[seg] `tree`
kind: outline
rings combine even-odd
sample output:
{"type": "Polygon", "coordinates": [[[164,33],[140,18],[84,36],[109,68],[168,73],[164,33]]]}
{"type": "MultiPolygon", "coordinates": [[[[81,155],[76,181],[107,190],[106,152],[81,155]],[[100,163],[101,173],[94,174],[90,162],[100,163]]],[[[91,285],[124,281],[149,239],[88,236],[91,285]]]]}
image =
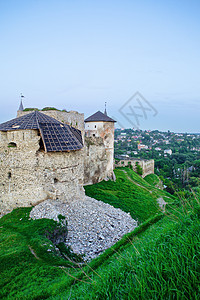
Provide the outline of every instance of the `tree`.
{"type": "Polygon", "coordinates": [[[136,162],[136,172],[138,175],[142,175],[143,174],[143,170],[141,166],[140,166],[138,162],[136,162]]]}

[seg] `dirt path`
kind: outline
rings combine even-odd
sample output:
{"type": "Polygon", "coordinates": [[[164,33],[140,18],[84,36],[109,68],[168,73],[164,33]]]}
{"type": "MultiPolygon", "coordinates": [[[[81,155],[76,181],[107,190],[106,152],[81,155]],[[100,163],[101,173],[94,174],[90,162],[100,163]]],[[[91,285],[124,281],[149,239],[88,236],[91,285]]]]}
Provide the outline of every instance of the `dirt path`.
{"type": "Polygon", "coordinates": [[[41,259],[39,258],[31,247],[31,246],[28,245],[30,251],[38,261],[39,260],[41,259]]]}
{"type": "MultiPolygon", "coordinates": [[[[167,202],[164,202],[166,201],[162,198],[164,197],[160,197],[155,200],[158,202],[159,206],[164,213],[165,211],[165,209],[167,202]]],[[[130,177],[126,171],[124,170],[122,170],[126,175],[128,179],[136,185],[139,186],[147,191],[152,194],[152,191],[143,186],[136,182],[132,179],[130,177]]]]}
{"type": "Polygon", "coordinates": [[[126,171],[124,170],[122,170],[126,175],[128,179],[129,180],[135,184],[136,185],[144,189],[150,193],[152,193],[152,191],[141,185],[132,179],[130,177],[126,171]]]}

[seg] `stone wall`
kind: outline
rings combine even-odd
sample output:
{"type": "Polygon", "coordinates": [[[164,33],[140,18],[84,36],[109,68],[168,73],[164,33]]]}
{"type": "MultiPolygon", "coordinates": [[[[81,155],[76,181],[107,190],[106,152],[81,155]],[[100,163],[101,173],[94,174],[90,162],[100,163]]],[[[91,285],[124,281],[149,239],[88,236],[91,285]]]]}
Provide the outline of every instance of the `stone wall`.
{"type": "Polygon", "coordinates": [[[17,131],[0,132],[0,210],[2,215],[14,208],[24,206],[30,206],[47,199],[52,199],[60,201],[71,201],[75,198],[80,198],[84,197],[83,181],[84,171],[84,150],[65,152],[56,152],[46,153],[40,149],[40,138],[38,130],[15,130],[17,131]]]}
{"type": "Polygon", "coordinates": [[[85,143],[84,152],[85,150],[84,159],[84,183],[85,185],[89,184],[93,184],[101,181],[107,177],[107,166],[108,162],[106,150],[103,141],[103,139],[99,137],[92,137],[90,138],[86,137],[85,139],[85,143]]]}
{"type": "Polygon", "coordinates": [[[150,174],[154,174],[154,161],[153,159],[149,160],[131,159],[132,160],[125,159],[127,160],[116,160],[115,163],[115,167],[123,167],[132,165],[134,171],[136,171],[137,162],[140,165],[143,171],[142,178],[150,174]]]}
{"type": "MultiPolygon", "coordinates": [[[[60,121],[70,125],[82,131],[83,142],[85,138],[85,131],[88,138],[86,144],[84,141],[84,176],[84,180],[83,180],[85,184],[90,184],[98,182],[108,177],[112,178],[113,174],[113,168],[114,146],[114,122],[92,122],[92,130],[87,130],[88,123],[85,124],[86,129],[84,129],[84,115],[74,111],[66,112],[54,110],[47,111],[40,111],[43,113],[60,121]]],[[[33,112],[31,111],[18,111],[17,114],[18,117],[33,112]]]]}
{"type": "Polygon", "coordinates": [[[97,121],[99,122],[86,122],[85,127],[85,131],[86,137],[93,139],[94,138],[101,138],[105,147],[107,164],[106,167],[106,177],[111,177],[113,176],[114,152],[114,122],[103,122],[97,121]]]}
{"type": "MultiPolygon", "coordinates": [[[[108,122],[104,122],[98,131],[98,136],[91,135],[89,138],[85,138],[84,148],[78,151],[45,153],[40,146],[41,137],[38,130],[19,130],[4,132],[0,131],[0,216],[8,212],[17,207],[28,206],[34,205],[47,199],[51,199],[59,201],[71,201],[74,199],[79,199],[84,197],[84,192],[83,185],[96,183],[113,176],[114,131],[114,123],[108,122]]],[[[84,115],[77,112],[62,112],[54,110],[41,112],[45,114],[77,128],[82,131],[83,141],[84,139],[84,115]]],[[[18,111],[18,117],[33,112],[31,111],[18,111]]]]}

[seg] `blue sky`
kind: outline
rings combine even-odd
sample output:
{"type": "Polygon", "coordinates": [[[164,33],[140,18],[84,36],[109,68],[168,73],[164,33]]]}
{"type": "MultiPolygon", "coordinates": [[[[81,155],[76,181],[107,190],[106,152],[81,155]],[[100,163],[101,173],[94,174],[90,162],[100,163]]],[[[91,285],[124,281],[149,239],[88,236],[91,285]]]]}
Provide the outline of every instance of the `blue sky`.
{"type": "Polygon", "coordinates": [[[156,116],[147,111],[147,119],[140,117],[140,129],[149,129],[169,130],[181,132],[200,132],[199,116],[200,106],[200,52],[200,2],[192,0],[164,1],[149,0],[133,1],[94,1],[34,0],[24,1],[0,0],[0,97],[1,101],[0,122],[6,121],[16,116],[16,111],[19,107],[20,93],[25,94],[24,106],[42,108],[48,106],[53,106],[60,109],[75,110],[85,113],[86,117],[98,110],[104,110],[104,101],[107,101],[107,109],[110,116],[114,117],[125,127],[133,127],[118,111],[135,92],[139,91],[143,96],[158,112],[156,116]]]}

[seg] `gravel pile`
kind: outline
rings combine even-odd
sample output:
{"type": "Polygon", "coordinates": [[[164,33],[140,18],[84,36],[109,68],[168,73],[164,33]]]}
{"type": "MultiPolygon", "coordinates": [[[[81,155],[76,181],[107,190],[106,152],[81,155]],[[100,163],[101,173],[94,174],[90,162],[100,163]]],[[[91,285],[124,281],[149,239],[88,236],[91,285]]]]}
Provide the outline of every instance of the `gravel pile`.
{"type": "Polygon", "coordinates": [[[47,200],[34,207],[29,216],[34,219],[45,218],[49,218],[58,221],[57,216],[60,214],[66,217],[68,224],[68,235],[66,241],[66,245],[71,247],[74,253],[84,255],[84,260],[90,260],[96,257],[106,249],[110,247],[114,244],[125,234],[133,230],[137,226],[137,222],[133,220],[129,213],[125,213],[121,209],[117,209],[108,204],[105,203],[86,196],[83,200],[75,200],[70,203],[63,203],[51,200],[47,200]]]}

